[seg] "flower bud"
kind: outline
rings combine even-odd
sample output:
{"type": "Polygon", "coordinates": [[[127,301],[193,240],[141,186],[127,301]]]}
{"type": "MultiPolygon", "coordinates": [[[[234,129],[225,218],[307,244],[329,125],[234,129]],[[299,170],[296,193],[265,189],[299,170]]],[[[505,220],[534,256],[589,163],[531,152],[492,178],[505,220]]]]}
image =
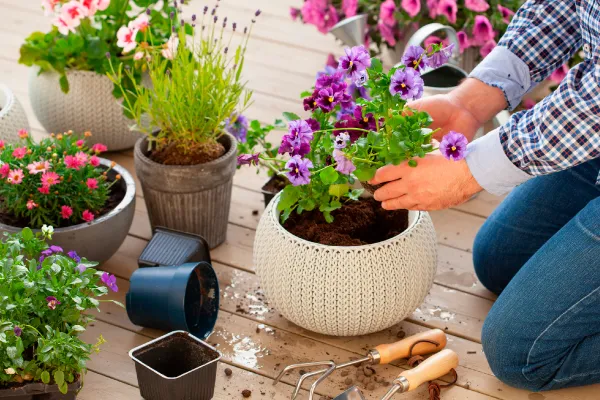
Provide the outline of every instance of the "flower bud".
{"type": "Polygon", "coordinates": [[[116,177],[117,180],[120,180],[122,178],[120,174],[117,174],[116,177]]]}

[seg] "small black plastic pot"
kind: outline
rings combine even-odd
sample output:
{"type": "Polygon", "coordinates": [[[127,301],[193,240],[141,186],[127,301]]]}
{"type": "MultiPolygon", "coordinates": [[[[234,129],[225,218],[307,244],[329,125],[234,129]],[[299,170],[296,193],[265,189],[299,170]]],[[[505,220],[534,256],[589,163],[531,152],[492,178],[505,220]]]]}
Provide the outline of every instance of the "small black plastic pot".
{"type": "Polygon", "coordinates": [[[188,263],[178,266],[142,268],[135,271],[130,279],[130,289],[126,296],[126,306],[128,315],[132,323],[142,326],[167,331],[183,330],[189,332],[198,338],[205,339],[212,331],[216,322],[219,308],[219,287],[216,274],[211,265],[205,261],[196,263],[188,263]]]}
{"type": "Polygon", "coordinates": [[[80,380],[68,385],[68,391],[66,394],[62,394],[59,390],[58,385],[47,385],[43,383],[29,383],[19,387],[2,389],[0,387],[0,399],[17,400],[75,400],[79,391],[81,390],[81,384],[80,380]]]}
{"type": "Polygon", "coordinates": [[[268,205],[278,192],[279,191],[276,192],[270,191],[266,189],[272,181],[276,180],[277,179],[282,179],[275,175],[268,179],[265,183],[261,188],[261,193],[263,194],[265,207],[269,206],[268,205]]]}
{"type": "Polygon", "coordinates": [[[154,231],[152,238],[143,251],[138,260],[139,267],[154,267],[172,265],[180,265],[185,263],[206,261],[205,262],[211,263],[210,250],[207,242],[202,236],[161,227],[157,227],[154,231]]]}
{"type": "Polygon", "coordinates": [[[175,331],[134,349],[129,354],[135,363],[137,376],[141,395],[145,400],[209,400],[213,398],[216,380],[217,365],[221,355],[216,349],[185,331],[175,331]]]}

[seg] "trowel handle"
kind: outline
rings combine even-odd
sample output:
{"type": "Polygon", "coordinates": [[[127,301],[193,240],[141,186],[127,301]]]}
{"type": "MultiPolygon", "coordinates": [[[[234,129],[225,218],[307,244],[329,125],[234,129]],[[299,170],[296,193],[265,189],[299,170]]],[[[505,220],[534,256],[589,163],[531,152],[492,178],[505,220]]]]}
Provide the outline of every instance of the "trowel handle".
{"type": "Polygon", "coordinates": [[[445,334],[442,330],[434,329],[411,336],[394,343],[388,344],[382,344],[374,348],[379,354],[380,357],[379,364],[388,364],[395,360],[409,357],[411,348],[412,348],[412,355],[424,355],[433,353],[441,350],[447,345],[447,339],[445,334]],[[434,342],[439,344],[430,343],[428,342],[434,342]],[[418,343],[424,341],[426,342],[420,343],[418,343]]]}

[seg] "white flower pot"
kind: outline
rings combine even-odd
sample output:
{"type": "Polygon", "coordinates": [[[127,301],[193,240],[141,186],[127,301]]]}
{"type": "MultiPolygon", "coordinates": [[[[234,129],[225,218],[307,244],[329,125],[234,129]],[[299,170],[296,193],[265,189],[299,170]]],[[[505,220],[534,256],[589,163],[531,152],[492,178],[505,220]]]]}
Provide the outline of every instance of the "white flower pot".
{"type": "Polygon", "coordinates": [[[26,114],[22,106],[10,88],[3,84],[0,84],[0,140],[10,143],[14,143],[19,140],[18,131],[21,129],[29,129],[29,126],[26,114]]]}
{"type": "Polygon", "coordinates": [[[409,212],[409,228],[398,236],[376,244],[352,247],[328,246],[307,241],[294,236],[281,226],[276,206],[280,197],[279,193],[268,205],[259,223],[254,244],[254,264],[270,303],[285,317],[299,326],[318,333],[339,336],[353,336],[373,333],[395,325],[411,314],[423,301],[432,285],[437,265],[437,238],[430,216],[425,212],[409,212]]]}
{"type": "Polygon", "coordinates": [[[129,129],[136,123],[124,116],[122,108],[112,94],[113,85],[109,78],[91,71],[68,71],[67,76],[70,86],[70,91],[66,94],[61,91],[58,74],[53,72],[44,72],[38,76],[39,69],[31,68],[29,79],[29,95],[35,115],[46,130],[51,133],[57,133],[72,130],[79,133],[91,131],[93,136],[88,140],[88,144],[102,143],[107,145],[109,151],[116,151],[132,148],[136,142],[142,135],[129,129]]]}

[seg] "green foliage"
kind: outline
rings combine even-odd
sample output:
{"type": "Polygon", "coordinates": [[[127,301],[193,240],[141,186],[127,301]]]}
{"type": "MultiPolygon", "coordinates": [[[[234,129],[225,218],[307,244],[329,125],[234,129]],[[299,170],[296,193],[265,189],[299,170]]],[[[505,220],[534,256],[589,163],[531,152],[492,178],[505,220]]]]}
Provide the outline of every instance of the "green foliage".
{"type": "Polygon", "coordinates": [[[78,337],[94,319],[85,311],[98,308],[99,303],[97,298],[107,294],[107,288],[97,284],[101,272],[94,269],[95,263],[62,254],[62,249],[48,249],[44,240],[50,236],[49,230],[34,235],[28,227],[19,233],[5,236],[0,243],[0,388],[12,383],[39,382],[58,385],[61,392],[66,393],[68,385],[81,377],[86,369],[86,363],[92,352],[97,352],[104,340],[101,336],[96,344],[85,343],[78,337]],[[37,260],[42,251],[53,254],[37,260]],[[48,298],[54,298],[61,303],[52,305],[48,298]]]}
{"type": "MultiPolygon", "coordinates": [[[[278,119],[272,124],[262,126],[259,121],[254,120],[249,124],[245,140],[238,140],[238,155],[249,154],[260,152],[267,158],[274,159],[278,157],[278,147],[274,146],[272,142],[268,140],[267,136],[274,130],[281,130],[286,128],[286,124],[282,120],[278,119]]],[[[260,162],[258,167],[267,169],[269,176],[272,176],[281,172],[281,164],[276,164],[260,162]]]]}

